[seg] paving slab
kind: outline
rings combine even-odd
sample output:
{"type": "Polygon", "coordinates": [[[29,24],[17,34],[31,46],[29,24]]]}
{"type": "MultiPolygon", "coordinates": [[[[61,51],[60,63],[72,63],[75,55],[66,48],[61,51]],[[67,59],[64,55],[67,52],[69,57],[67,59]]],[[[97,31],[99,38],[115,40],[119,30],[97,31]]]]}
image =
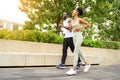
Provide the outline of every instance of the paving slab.
{"type": "Polygon", "coordinates": [[[102,66],[96,65],[92,65],[88,73],[84,73],[83,71],[84,67],[83,65],[80,70],[78,70],[76,75],[72,76],[68,76],[64,73],[67,73],[65,72],[69,70],[70,66],[67,66],[67,68],[62,70],[60,69],[58,69],[54,67],[33,67],[17,68],[0,68],[0,80],[120,80],[120,64],[114,64],[116,65],[102,66]]]}

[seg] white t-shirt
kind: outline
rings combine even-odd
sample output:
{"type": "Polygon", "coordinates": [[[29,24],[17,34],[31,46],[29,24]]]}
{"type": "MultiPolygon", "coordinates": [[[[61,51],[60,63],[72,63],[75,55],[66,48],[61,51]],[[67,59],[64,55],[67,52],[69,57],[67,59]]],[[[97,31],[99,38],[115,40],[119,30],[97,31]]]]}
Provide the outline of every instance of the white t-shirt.
{"type": "MultiPolygon", "coordinates": [[[[73,36],[73,32],[71,32],[67,29],[66,28],[62,28],[63,32],[63,34],[65,34],[64,38],[74,37],[73,36]]],[[[67,18],[67,19],[63,21],[63,26],[69,27],[67,26],[69,26],[68,21],[70,18],[67,18]]]]}

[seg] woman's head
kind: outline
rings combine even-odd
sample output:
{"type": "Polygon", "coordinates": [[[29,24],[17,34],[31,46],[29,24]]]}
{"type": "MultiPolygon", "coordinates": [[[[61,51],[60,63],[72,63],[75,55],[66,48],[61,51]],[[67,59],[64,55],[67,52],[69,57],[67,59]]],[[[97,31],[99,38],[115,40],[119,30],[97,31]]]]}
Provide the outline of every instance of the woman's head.
{"type": "Polygon", "coordinates": [[[83,14],[83,8],[82,7],[78,7],[74,10],[73,11],[72,16],[77,16],[75,15],[80,16],[83,14]]]}

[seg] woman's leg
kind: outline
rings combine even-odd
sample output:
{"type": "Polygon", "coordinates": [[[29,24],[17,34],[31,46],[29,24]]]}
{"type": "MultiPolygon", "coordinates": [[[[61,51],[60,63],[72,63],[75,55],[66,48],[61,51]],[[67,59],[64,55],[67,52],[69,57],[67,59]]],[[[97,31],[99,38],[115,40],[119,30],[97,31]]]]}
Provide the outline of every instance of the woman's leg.
{"type": "MultiPolygon", "coordinates": [[[[80,51],[80,47],[83,39],[82,34],[83,33],[78,32],[73,34],[73,39],[75,47],[74,52],[74,61],[73,66],[70,70],[65,73],[68,75],[72,75],[76,74],[76,67],[78,59],[78,54],[80,58],[81,57],[84,61],[86,61],[84,56],[83,55],[80,51]]],[[[84,72],[87,72],[89,69],[90,65],[86,66],[85,67],[84,72]]]]}
{"type": "MultiPolygon", "coordinates": [[[[85,65],[84,72],[88,72],[89,69],[91,65],[88,63],[84,56],[81,52],[80,49],[80,45],[81,47],[82,41],[83,39],[82,34],[78,34],[80,33],[76,34],[77,35],[75,43],[75,50],[76,48],[74,55],[75,53],[74,60],[74,66],[76,63],[77,56],[82,57],[80,58],[84,61],[85,65]]],[[[76,69],[75,65],[74,67],[73,65],[73,69],[76,69]]]]}
{"type": "Polygon", "coordinates": [[[86,59],[85,58],[81,52],[80,54],[80,47],[82,43],[83,40],[82,33],[78,32],[76,33],[74,33],[74,35],[73,39],[75,47],[74,52],[74,62],[73,66],[77,65],[78,57],[78,56],[81,57],[82,60],[86,59]]]}

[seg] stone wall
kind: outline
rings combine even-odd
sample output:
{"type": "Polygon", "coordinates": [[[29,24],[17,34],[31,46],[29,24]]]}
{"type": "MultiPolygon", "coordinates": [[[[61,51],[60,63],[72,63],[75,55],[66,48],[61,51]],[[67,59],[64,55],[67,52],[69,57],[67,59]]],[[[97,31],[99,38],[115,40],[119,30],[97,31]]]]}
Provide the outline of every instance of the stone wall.
{"type": "MultiPolygon", "coordinates": [[[[62,45],[60,44],[41,43],[35,42],[22,41],[8,40],[0,40],[0,66],[39,66],[56,65],[60,63],[60,61],[62,53],[62,45]]],[[[116,64],[120,63],[120,50],[106,49],[95,48],[85,47],[80,47],[81,51],[83,52],[90,63],[92,64],[109,65],[116,64]]],[[[70,50],[69,48],[68,51],[68,55],[66,63],[66,65],[72,65],[73,63],[73,55],[70,50]]]]}

